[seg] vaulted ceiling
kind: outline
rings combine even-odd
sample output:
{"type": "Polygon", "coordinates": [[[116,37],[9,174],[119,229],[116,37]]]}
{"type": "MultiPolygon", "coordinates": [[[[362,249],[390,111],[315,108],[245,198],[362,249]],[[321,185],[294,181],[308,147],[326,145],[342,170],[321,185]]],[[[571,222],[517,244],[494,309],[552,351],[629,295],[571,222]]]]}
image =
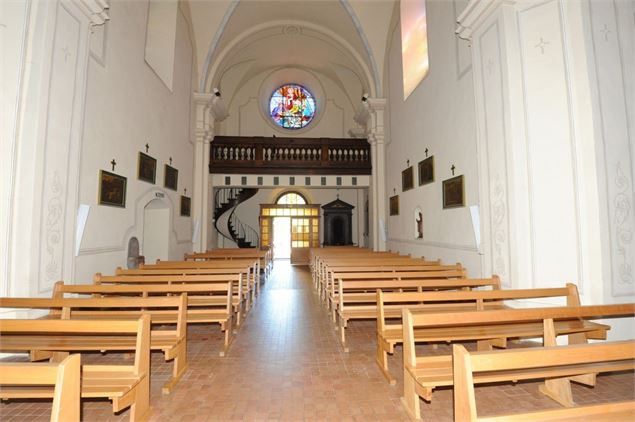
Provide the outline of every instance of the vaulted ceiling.
{"type": "Polygon", "coordinates": [[[222,87],[224,94],[231,95],[231,91],[259,73],[287,68],[309,69],[323,74],[344,88],[350,87],[352,81],[357,80],[355,92],[350,92],[350,96],[358,96],[361,90],[375,93],[381,77],[375,56],[383,56],[385,38],[394,6],[394,0],[357,1],[341,0],[317,0],[309,1],[287,0],[271,0],[211,1],[189,0],[190,8],[198,52],[199,90],[210,92],[213,87],[222,87]],[[364,28],[372,30],[368,37],[364,28]]]}

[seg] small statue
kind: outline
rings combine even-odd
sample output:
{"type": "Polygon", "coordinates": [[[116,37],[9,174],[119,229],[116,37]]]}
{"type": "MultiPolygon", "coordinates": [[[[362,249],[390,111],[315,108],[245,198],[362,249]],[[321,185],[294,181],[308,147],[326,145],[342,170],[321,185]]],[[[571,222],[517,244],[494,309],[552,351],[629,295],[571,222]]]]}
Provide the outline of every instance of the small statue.
{"type": "Polygon", "coordinates": [[[417,213],[416,221],[417,227],[417,234],[416,238],[420,239],[423,238],[423,219],[422,212],[418,210],[417,213]]]}

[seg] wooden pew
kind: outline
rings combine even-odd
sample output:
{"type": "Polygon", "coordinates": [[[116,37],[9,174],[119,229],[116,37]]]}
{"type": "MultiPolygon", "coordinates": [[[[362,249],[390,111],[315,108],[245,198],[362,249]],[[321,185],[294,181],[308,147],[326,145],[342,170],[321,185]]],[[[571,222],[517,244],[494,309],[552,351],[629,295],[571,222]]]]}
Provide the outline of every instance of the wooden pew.
{"type": "MultiPolygon", "coordinates": [[[[172,275],[156,275],[152,274],[140,275],[125,275],[105,276],[100,273],[96,273],[93,279],[94,285],[158,285],[171,286],[204,284],[208,285],[215,284],[223,285],[222,289],[215,288],[208,291],[211,293],[214,292],[221,294],[223,290],[227,292],[227,283],[231,283],[232,287],[230,295],[231,308],[236,316],[236,320],[238,325],[245,319],[243,313],[249,312],[250,304],[250,292],[245,289],[240,275],[236,274],[209,275],[205,274],[185,275],[178,274],[172,275]]],[[[218,303],[226,304],[225,299],[218,303]]],[[[202,322],[218,322],[216,321],[199,321],[202,322]]],[[[214,303],[209,303],[209,306],[214,306],[214,303]]],[[[199,306],[203,306],[203,303],[198,303],[199,306]]],[[[222,325],[226,324],[225,320],[222,325]]]]}
{"type": "Polygon", "coordinates": [[[240,271],[247,279],[246,285],[254,290],[254,296],[259,295],[260,284],[261,280],[260,275],[260,265],[259,260],[251,260],[236,259],[238,260],[224,261],[157,261],[157,263],[152,265],[141,265],[139,269],[144,270],[171,269],[221,269],[235,271],[240,271]],[[248,268],[247,272],[243,272],[243,268],[248,268]]]}
{"type": "Polygon", "coordinates": [[[393,291],[456,290],[465,290],[483,287],[499,288],[500,282],[498,278],[482,279],[465,279],[431,278],[420,277],[415,279],[392,280],[388,279],[366,280],[340,280],[338,288],[337,305],[338,328],[340,333],[340,340],[346,353],[349,349],[346,343],[345,332],[349,320],[362,319],[377,319],[376,290],[393,291]]]}
{"type": "Polygon", "coordinates": [[[53,401],[50,422],[80,422],[80,385],[81,359],[79,354],[72,354],[58,364],[52,363],[0,363],[0,397],[2,393],[2,386],[9,386],[13,387],[20,386],[54,386],[53,395],[53,401]]]}
{"type": "MultiPolygon", "coordinates": [[[[393,353],[395,345],[403,343],[403,328],[401,321],[403,309],[420,312],[444,312],[482,310],[507,309],[507,305],[502,301],[515,301],[531,299],[558,298],[565,299],[567,306],[575,306],[580,304],[577,287],[570,283],[562,288],[527,289],[508,290],[495,288],[491,290],[418,292],[389,292],[377,291],[377,362],[382,372],[392,386],[397,382],[388,369],[387,355],[393,353]],[[394,323],[388,323],[389,318],[394,323]]],[[[496,344],[500,347],[505,347],[505,339],[497,339],[496,344]]],[[[417,337],[418,330],[414,329],[414,342],[419,341],[417,337]]],[[[489,341],[479,347],[488,348],[491,342],[489,341]]]]}
{"type": "MultiPolygon", "coordinates": [[[[70,351],[104,350],[113,349],[113,335],[117,338],[130,336],[134,344],[135,359],[133,365],[82,365],[81,386],[81,398],[109,398],[112,402],[113,412],[117,413],[130,406],[130,421],[141,421],[147,418],[151,409],[149,404],[150,382],[150,316],[146,315],[137,320],[109,321],[107,325],[100,321],[70,320],[0,320],[0,352],[54,351],[53,360],[57,361],[65,359],[70,351]]],[[[25,398],[50,398],[54,396],[54,388],[46,389],[38,386],[34,388],[19,386],[0,389],[0,399],[25,398]]]]}
{"type": "Polygon", "coordinates": [[[187,253],[183,256],[185,261],[196,260],[200,260],[204,261],[209,260],[230,260],[250,258],[254,258],[258,259],[265,274],[266,277],[271,270],[273,263],[273,248],[268,247],[258,249],[252,248],[246,248],[242,249],[238,248],[221,248],[205,251],[207,252],[187,253]]]}
{"type": "MultiPolygon", "coordinates": [[[[546,346],[555,345],[557,335],[568,335],[570,344],[579,344],[586,343],[587,339],[606,339],[606,332],[611,327],[591,322],[585,319],[613,317],[631,317],[635,315],[635,304],[621,304],[617,305],[573,306],[542,308],[515,309],[436,313],[403,310],[404,367],[404,396],[402,400],[405,409],[412,419],[420,419],[420,397],[431,402],[433,389],[442,386],[451,386],[453,382],[452,373],[452,356],[416,356],[415,340],[429,342],[480,341],[481,349],[491,349],[491,345],[506,346],[500,339],[513,339],[542,337],[546,346]],[[490,341],[489,347],[484,347],[486,340],[490,341]],[[415,328],[418,332],[415,338],[415,328]]],[[[548,380],[540,391],[567,407],[572,405],[570,386],[568,380],[548,380]]],[[[595,376],[591,374],[575,380],[592,386],[595,382],[595,376]]]]}
{"type": "Polygon", "coordinates": [[[450,265],[424,264],[409,265],[387,264],[370,265],[364,267],[354,266],[353,267],[339,266],[329,267],[326,274],[323,278],[324,283],[320,292],[320,296],[326,300],[327,307],[331,308],[332,304],[332,300],[337,290],[337,283],[338,279],[346,279],[350,280],[357,279],[401,278],[414,277],[421,273],[440,272],[454,271],[455,276],[450,273],[445,273],[448,277],[455,278],[466,278],[467,274],[466,270],[460,264],[450,265]]]}
{"type": "Polygon", "coordinates": [[[453,345],[454,410],[455,421],[468,422],[486,421],[491,422],[538,421],[554,420],[563,421],[607,421],[611,420],[630,421],[635,420],[635,400],[585,405],[568,408],[553,409],[488,417],[480,417],[477,413],[474,386],[476,382],[507,381],[515,381],[521,379],[560,379],[564,377],[579,377],[591,373],[599,373],[631,369],[635,368],[635,339],[626,341],[558,346],[470,353],[461,345],[453,345]]]}
{"type": "Polygon", "coordinates": [[[326,257],[321,257],[316,261],[315,268],[312,275],[315,287],[318,289],[323,288],[328,276],[330,267],[361,266],[371,265],[378,266],[411,265],[439,265],[440,261],[426,261],[425,259],[413,258],[406,256],[402,256],[394,254],[374,253],[370,254],[326,257]]]}
{"type": "Polygon", "coordinates": [[[332,273],[331,278],[333,279],[326,294],[327,302],[327,308],[331,309],[333,321],[335,322],[340,300],[340,283],[345,282],[344,290],[356,291],[354,296],[348,292],[344,292],[349,298],[345,301],[372,302],[376,300],[375,289],[371,287],[366,289],[363,288],[363,284],[379,281],[397,281],[402,282],[408,280],[439,279],[466,279],[466,274],[465,270],[448,269],[439,271],[394,271],[378,272],[372,271],[354,272],[332,273]],[[356,284],[350,284],[353,282],[359,282],[356,284]]]}
{"type": "Polygon", "coordinates": [[[144,298],[173,295],[187,295],[186,309],[181,317],[169,312],[153,315],[153,323],[162,324],[176,324],[184,320],[183,330],[185,330],[185,324],[204,323],[220,323],[221,330],[224,334],[224,343],[218,355],[224,357],[233,341],[233,325],[232,297],[237,298],[232,293],[232,283],[228,282],[207,284],[203,283],[185,284],[127,284],[67,285],[60,281],[55,284],[53,298],[63,299],[65,294],[86,295],[105,298],[138,296],[144,298]]]}
{"type": "MultiPolygon", "coordinates": [[[[95,297],[83,298],[63,298],[64,284],[58,281],[54,290],[54,298],[50,299],[40,298],[0,298],[0,308],[31,309],[49,309],[48,319],[89,320],[109,321],[116,320],[136,320],[142,316],[148,315],[153,325],[176,324],[175,329],[150,329],[150,349],[161,351],[166,361],[173,361],[173,375],[165,384],[162,389],[164,394],[168,394],[172,390],[187,368],[186,316],[187,306],[187,296],[183,294],[171,297],[137,297],[99,298],[95,297]]],[[[130,336],[123,336],[117,339],[111,337],[109,347],[103,347],[98,350],[135,350],[135,339],[130,336]]],[[[50,354],[40,351],[45,349],[33,349],[30,354],[33,360],[48,358],[50,354]]],[[[70,291],[86,294],[80,286],[66,286],[78,288],[70,291]]]]}

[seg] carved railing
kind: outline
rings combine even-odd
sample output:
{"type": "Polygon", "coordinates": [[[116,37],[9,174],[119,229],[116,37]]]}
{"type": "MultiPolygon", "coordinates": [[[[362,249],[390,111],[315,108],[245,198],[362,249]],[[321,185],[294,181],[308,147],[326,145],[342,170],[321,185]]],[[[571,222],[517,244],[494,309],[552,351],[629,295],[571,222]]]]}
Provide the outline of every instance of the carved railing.
{"type": "Polygon", "coordinates": [[[371,174],[371,165],[370,146],[365,139],[331,138],[300,138],[216,136],[211,144],[209,173],[248,174],[371,174]]]}

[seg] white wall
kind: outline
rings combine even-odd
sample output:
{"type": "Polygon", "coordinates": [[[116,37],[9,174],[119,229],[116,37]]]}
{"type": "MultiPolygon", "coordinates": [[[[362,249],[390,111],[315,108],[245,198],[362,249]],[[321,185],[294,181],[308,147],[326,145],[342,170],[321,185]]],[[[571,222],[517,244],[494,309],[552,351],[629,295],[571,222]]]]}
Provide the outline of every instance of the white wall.
{"type": "Polygon", "coordinates": [[[178,197],[184,187],[191,192],[193,151],[190,142],[190,109],[193,50],[186,21],[182,13],[178,14],[173,92],[169,91],[144,61],[147,2],[113,2],[109,10],[88,10],[79,1],[22,2],[23,9],[11,11],[16,25],[10,23],[14,46],[3,64],[15,95],[18,87],[16,79],[23,81],[16,100],[7,121],[18,115],[16,129],[9,139],[13,155],[10,178],[2,178],[3,202],[6,192],[11,192],[9,213],[2,212],[3,237],[8,226],[6,264],[2,269],[1,293],[16,296],[49,295],[53,284],[60,278],[70,283],[89,283],[96,272],[112,273],[117,265],[126,265],[126,248],[130,236],[137,236],[142,243],[143,207],[158,195],[164,195],[172,216],[169,256],[176,258],[191,249],[191,223],[189,218],[178,217],[178,197]],[[110,170],[110,160],[117,160],[116,173],[128,177],[126,209],[98,205],[98,176],[100,169],[110,170]],[[152,185],[136,180],[137,155],[147,141],[150,145],[150,154],[158,160],[157,185],[152,185]],[[78,257],[75,256],[76,215],[79,204],[89,204],[90,210],[78,257]],[[163,167],[170,157],[179,171],[179,193],[163,189],[163,167]],[[27,28],[26,36],[21,39],[20,28],[27,28]],[[109,13],[112,19],[104,25],[109,13]]]}
{"type": "MultiPolygon", "coordinates": [[[[13,188],[13,181],[15,168],[17,119],[19,114],[18,106],[22,77],[24,55],[26,47],[25,42],[27,21],[30,3],[26,2],[0,2],[0,47],[3,57],[0,63],[0,124],[0,156],[5,157],[4,163],[0,168],[0,229],[0,280],[9,280],[9,257],[12,253],[10,246],[10,217],[14,193],[13,188]]],[[[9,283],[0,283],[0,295],[5,296],[9,293],[9,283]]]]}
{"type": "MultiPolygon", "coordinates": [[[[475,133],[476,129],[470,59],[463,45],[458,43],[455,34],[455,8],[459,13],[464,5],[461,1],[455,7],[454,2],[428,1],[427,14],[430,72],[404,103],[403,93],[400,29],[398,24],[392,31],[387,58],[386,82],[389,114],[386,153],[386,196],[399,195],[400,215],[387,217],[387,245],[389,249],[433,259],[439,258],[448,263],[461,262],[468,270],[470,276],[481,276],[481,264],[475,242],[468,205],[479,205],[477,155],[475,133]],[[453,164],[456,168],[456,175],[464,174],[466,208],[442,209],[442,181],[452,176],[450,168],[453,164]],[[435,182],[418,187],[417,164],[426,157],[425,149],[435,158],[435,182]],[[415,188],[405,192],[401,192],[401,171],[405,169],[407,160],[414,166],[415,188]],[[423,239],[414,239],[414,209],[421,206],[424,223],[423,239]]],[[[388,198],[384,198],[387,210],[388,198]]]]}
{"type": "MultiPolygon", "coordinates": [[[[259,220],[260,204],[270,204],[275,203],[276,199],[283,193],[287,191],[295,191],[301,193],[307,200],[309,204],[317,204],[324,205],[337,199],[339,193],[339,199],[356,207],[352,211],[352,238],[355,243],[363,242],[363,233],[360,233],[359,224],[363,219],[364,212],[363,193],[365,189],[352,189],[348,188],[336,189],[331,188],[325,189],[298,187],[292,186],[282,188],[265,188],[259,189],[258,193],[248,200],[238,206],[236,210],[239,219],[259,232],[259,220]]],[[[232,247],[236,245],[220,236],[219,236],[219,247],[232,247]]],[[[323,240],[323,219],[322,210],[320,210],[320,245],[323,240]]]]}
{"type": "Polygon", "coordinates": [[[80,202],[92,205],[77,265],[77,282],[87,282],[95,271],[111,273],[116,266],[125,264],[127,241],[135,235],[143,246],[143,208],[157,193],[165,195],[165,202],[169,204],[171,217],[169,259],[180,259],[184,253],[191,250],[191,218],[180,216],[180,197],[186,188],[190,197],[192,190],[193,147],[190,134],[191,82],[193,52],[186,20],[179,8],[177,25],[174,72],[172,92],[166,87],[144,60],[145,26],[148,2],[114,2],[110,10],[111,20],[108,24],[105,59],[103,63],[91,56],[89,64],[86,113],[81,167],[80,202]],[[102,169],[110,170],[109,162],[114,158],[117,162],[116,173],[127,177],[127,204],[125,209],[97,205],[98,171],[102,169]],[[138,151],[144,151],[146,142],[150,145],[149,154],[157,159],[156,185],[137,180],[138,151]],[[163,188],[164,166],[171,156],[174,167],[178,168],[178,192],[163,188]]]}
{"type": "MultiPolygon", "coordinates": [[[[356,126],[353,120],[354,109],[350,99],[344,90],[332,80],[321,73],[291,68],[285,70],[281,79],[281,72],[264,71],[242,84],[229,101],[229,116],[222,124],[220,134],[225,135],[250,136],[290,136],[313,137],[349,137],[348,131],[356,126]],[[318,102],[318,112],[312,122],[304,128],[299,130],[286,130],[279,127],[272,121],[268,113],[269,98],[274,89],[285,83],[298,83],[303,84],[312,91],[318,102]]],[[[228,85],[232,82],[226,81],[228,85]]]]}

